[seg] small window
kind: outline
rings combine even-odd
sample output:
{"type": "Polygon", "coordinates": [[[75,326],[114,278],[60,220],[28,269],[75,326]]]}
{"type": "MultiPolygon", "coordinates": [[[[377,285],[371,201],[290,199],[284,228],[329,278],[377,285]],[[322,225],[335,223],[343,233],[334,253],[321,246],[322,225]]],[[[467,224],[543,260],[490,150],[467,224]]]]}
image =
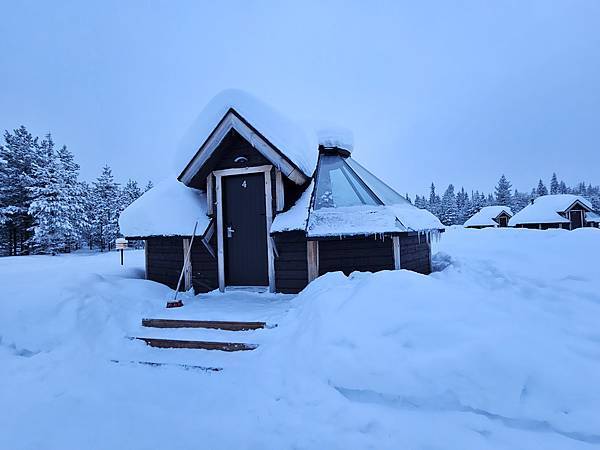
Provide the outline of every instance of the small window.
{"type": "Polygon", "coordinates": [[[315,194],[315,209],[350,206],[365,205],[377,205],[382,203],[368,190],[364,184],[348,166],[342,157],[335,155],[321,155],[317,177],[317,184],[315,194]]]}

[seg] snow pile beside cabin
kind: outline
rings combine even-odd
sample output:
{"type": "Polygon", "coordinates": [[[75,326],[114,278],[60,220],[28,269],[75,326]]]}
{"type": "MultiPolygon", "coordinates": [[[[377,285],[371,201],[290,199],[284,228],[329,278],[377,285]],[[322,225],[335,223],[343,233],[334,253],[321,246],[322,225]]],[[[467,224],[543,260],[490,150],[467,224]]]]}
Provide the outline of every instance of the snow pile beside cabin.
{"type": "Polygon", "coordinates": [[[175,157],[175,169],[181,171],[192,159],[196,153],[227,113],[232,108],[277,148],[284,152],[287,157],[307,176],[311,176],[317,161],[317,146],[316,135],[306,133],[304,129],[267,104],[244,91],[235,89],[229,89],[221,92],[212,99],[204,108],[182,139],[175,157]]]}
{"type": "Polygon", "coordinates": [[[504,212],[511,216],[513,215],[512,211],[509,207],[503,206],[486,206],[476,213],[464,223],[464,227],[491,226],[498,226],[498,223],[494,219],[504,212]]]}
{"type": "Polygon", "coordinates": [[[203,234],[209,223],[209,219],[206,213],[207,202],[205,192],[187,187],[172,177],[161,182],[145,193],[122,212],[119,219],[120,232],[126,236],[191,236],[196,222],[198,220],[197,235],[203,234]]]}
{"type": "MultiPolygon", "coordinates": [[[[593,386],[600,373],[597,318],[600,314],[600,282],[596,260],[600,247],[600,231],[593,229],[582,229],[571,232],[556,230],[541,234],[527,230],[470,230],[452,228],[438,246],[449,254],[438,254],[434,260],[446,266],[443,271],[427,276],[408,271],[352,274],[349,278],[337,273],[326,274],[308,286],[294,301],[297,306],[280,326],[276,352],[297,355],[281,376],[296,377],[301,374],[336,390],[351,405],[389,408],[399,414],[445,414],[448,421],[455,414],[463,415],[466,426],[482,430],[482,436],[471,436],[471,445],[447,445],[456,439],[449,434],[443,448],[495,448],[494,441],[511,427],[556,434],[557,448],[577,448],[577,442],[563,436],[593,436],[594,442],[600,442],[597,419],[600,409],[600,391],[593,386]]],[[[530,434],[529,443],[544,436],[530,434]]],[[[435,442],[435,437],[421,437],[424,441],[435,442]]]]}
{"type": "MultiPolygon", "coordinates": [[[[590,449],[599,444],[600,392],[595,384],[600,374],[599,332],[600,296],[597,256],[600,251],[600,230],[590,228],[573,230],[472,230],[451,226],[435,248],[434,262],[440,270],[429,277],[406,271],[324,275],[284,307],[289,311],[276,328],[259,331],[260,348],[243,354],[223,354],[207,351],[153,349],[124,338],[139,331],[140,317],[159,317],[173,292],[163,285],[143,280],[143,252],[126,251],[124,269],[118,264],[118,254],[10,257],[0,259],[0,281],[6,301],[0,305],[0,398],[4,413],[0,422],[0,448],[95,449],[197,448],[199,435],[205,448],[396,449],[400,448],[477,449],[507,450],[537,448],[547,450],[590,449]],[[114,364],[110,359],[185,362],[207,366],[229,363],[226,369],[217,373],[130,364],[114,364]]],[[[289,297],[274,296],[263,303],[260,317],[241,298],[236,307],[227,293],[210,295],[226,300],[219,319],[271,317],[268,305],[289,297]]],[[[212,330],[210,339],[254,339],[250,332],[240,335],[212,330]]],[[[208,297],[190,298],[177,313],[184,315],[208,297]]],[[[180,330],[192,339],[198,330],[180,330]]]]}
{"type": "Polygon", "coordinates": [[[571,223],[568,219],[560,215],[559,212],[563,212],[578,201],[592,210],[592,205],[583,197],[571,194],[559,194],[557,195],[547,195],[536,198],[533,203],[528,205],[523,209],[517,213],[510,219],[509,224],[511,226],[522,224],[553,223],[571,223]]]}

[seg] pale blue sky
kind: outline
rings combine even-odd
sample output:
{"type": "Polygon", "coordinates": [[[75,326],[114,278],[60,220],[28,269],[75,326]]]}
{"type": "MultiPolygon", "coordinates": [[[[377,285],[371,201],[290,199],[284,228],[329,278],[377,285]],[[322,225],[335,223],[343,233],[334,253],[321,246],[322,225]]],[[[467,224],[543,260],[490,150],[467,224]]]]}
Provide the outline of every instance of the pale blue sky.
{"type": "Polygon", "coordinates": [[[403,193],[426,193],[432,179],[443,188],[451,181],[468,189],[491,190],[500,173],[505,173],[518,189],[530,189],[540,176],[547,180],[554,169],[570,184],[582,179],[600,184],[600,1],[583,1],[323,2],[220,2],[180,1],[24,2],[0,1],[0,129],[11,129],[23,124],[39,135],[52,130],[57,143],[66,143],[76,154],[85,178],[95,177],[103,164],[110,164],[121,181],[131,176],[143,182],[150,177],[155,181],[168,174],[172,154],[178,141],[205,103],[217,92],[230,86],[247,90],[294,117],[332,120],[355,131],[355,157],[403,193]]]}

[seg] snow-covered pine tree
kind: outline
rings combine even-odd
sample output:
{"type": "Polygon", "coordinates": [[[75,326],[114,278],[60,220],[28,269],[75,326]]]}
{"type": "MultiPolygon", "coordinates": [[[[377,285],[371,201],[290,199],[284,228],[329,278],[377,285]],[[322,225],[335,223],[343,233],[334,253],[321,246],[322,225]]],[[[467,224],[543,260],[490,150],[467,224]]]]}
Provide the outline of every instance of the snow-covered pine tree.
{"type": "Polygon", "coordinates": [[[566,194],[568,193],[568,189],[564,181],[561,180],[559,184],[558,191],[559,194],[566,194]]]}
{"type": "Polygon", "coordinates": [[[500,178],[494,191],[495,195],[495,201],[497,205],[506,206],[510,206],[512,198],[511,190],[511,186],[510,182],[506,178],[504,174],[500,178]]]}
{"type": "Polygon", "coordinates": [[[441,222],[445,225],[453,225],[457,223],[458,219],[458,212],[455,192],[454,191],[454,187],[451,183],[444,193],[441,200],[440,214],[439,217],[441,222]]]}
{"type": "Polygon", "coordinates": [[[142,192],[138,185],[137,181],[130,179],[128,181],[121,191],[121,202],[120,200],[121,211],[123,210],[132,203],[138,198],[142,195],[142,192]]]}
{"type": "Polygon", "coordinates": [[[78,182],[82,193],[82,212],[80,220],[78,223],[79,233],[81,237],[81,241],[86,244],[89,249],[93,249],[94,246],[95,214],[94,189],[85,181],[78,182]]]}
{"type": "Polygon", "coordinates": [[[7,254],[12,255],[28,254],[29,250],[27,242],[31,236],[30,228],[33,223],[28,211],[31,201],[31,193],[30,189],[34,183],[33,173],[35,164],[39,162],[40,156],[40,150],[37,138],[33,137],[23,125],[12,132],[4,131],[4,145],[0,145],[0,159],[2,163],[0,167],[0,220],[2,224],[3,232],[7,239],[7,254]]]}
{"type": "Polygon", "coordinates": [[[536,193],[538,197],[541,196],[548,195],[548,191],[542,180],[540,178],[538,185],[537,190],[536,188],[536,193]]]}
{"type": "Polygon", "coordinates": [[[144,192],[146,192],[153,188],[154,186],[153,182],[150,180],[149,180],[146,185],[144,189],[144,192]]]}
{"type": "Polygon", "coordinates": [[[429,199],[426,210],[427,209],[428,210],[433,214],[439,217],[440,211],[440,198],[436,193],[435,186],[433,182],[431,183],[429,199]]]}
{"type": "Polygon", "coordinates": [[[33,253],[50,254],[55,255],[65,248],[68,237],[72,235],[73,231],[69,200],[63,181],[66,177],[64,171],[54,147],[51,135],[49,133],[41,143],[41,160],[34,164],[34,185],[30,188],[32,199],[29,212],[33,219],[33,224],[31,228],[33,235],[29,240],[33,253]]]}
{"type": "Polygon", "coordinates": [[[470,204],[469,197],[463,187],[461,187],[461,190],[457,193],[456,198],[458,215],[457,222],[459,224],[463,224],[467,220],[470,204]]]}
{"type": "Polygon", "coordinates": [[[405,199],[410,203],[412,204],[412,201],[409,195],[408,194],[407,192],[405,195],[405,199]]]}
{"type": "Polygon", "coordinates": [[[553,173],[551,178],[550,185],[550,194],[553,195],[558,194],[559,192],[559,182],[558,182],[556,173],[553,173]]]}
{"type": "Polygon", "coordinates": [[[511,205],[510,206],[513,212],[514,213],[518,212],[530,203],[530,195],[525,193],[520,192],[515,189],[511,205]]]}
{"type": "Polygon", "coordinates": [[[80,166],[75,162],[73,153],[68,150],[66,146],[62,146],[57,152],[58,161],[61,168],[61,177],[62,189],[65,200],[70,226],[65,235],[66,245],[64,250],[69,251],[80,248],[81,234],[82,228],[86,219],[84,215],[84,199],[83,186],[78,180],[80,166]]]}
{"type": "Polygon", "coordinates": [[[426,208],[426,202],[425,198],[418,195],[415,196],[414,204],[417,208],[424,209],[426,208]]]}
{"type": "Polygon", "coordinates": [[[120,210],[119,199],[120,194],[119,189],[119,185],[115,181],[109,166],[105,166],[100,176],[93,182],[92,199],[94,206],[93,219],[92,219],[94,240],[101,251],[113,249],[114,241],[119,236],[118,224],[118,218],[120,210]]]}

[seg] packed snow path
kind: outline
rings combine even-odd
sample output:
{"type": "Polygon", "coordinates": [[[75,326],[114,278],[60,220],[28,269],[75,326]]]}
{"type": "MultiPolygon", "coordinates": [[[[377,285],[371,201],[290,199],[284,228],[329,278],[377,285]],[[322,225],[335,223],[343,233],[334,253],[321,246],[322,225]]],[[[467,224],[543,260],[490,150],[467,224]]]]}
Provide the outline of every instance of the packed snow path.
{"type": "MultiPolygon", "coordinates": [[[[119,267],[117,254],[0,258],[0,448],[20,449],[195,448],[320,448],[591,449],[600,446],[600,392],[596,387],[600,374],[600,265],[600,230],[552,231],[498,229],[468,230],[452,228],[436,246],[435,264],[440,271],[428,277],[406,271],[346,276],[336,273],[323,276],[296,297],[233,293],[184,298],[186,307],[168,312],[163,306],[172,293],[168,288],[142,279],[143,252],[126,252],[125,268],[119,267]],[[254,351],[235,353],[156,349],[123,338],[139,330],[142,317],[180,317],[219,320],[256,320],[279,324],[276,328],[244,332],[261,346],[254,351]],[[225,368],[219,372],[139,364],[114,364],[111,360],[156,361],[225,368]]],[[[220,330],[175,330],[183,336],[203,336],[215,341],[232,332],[220,330]]]]}

